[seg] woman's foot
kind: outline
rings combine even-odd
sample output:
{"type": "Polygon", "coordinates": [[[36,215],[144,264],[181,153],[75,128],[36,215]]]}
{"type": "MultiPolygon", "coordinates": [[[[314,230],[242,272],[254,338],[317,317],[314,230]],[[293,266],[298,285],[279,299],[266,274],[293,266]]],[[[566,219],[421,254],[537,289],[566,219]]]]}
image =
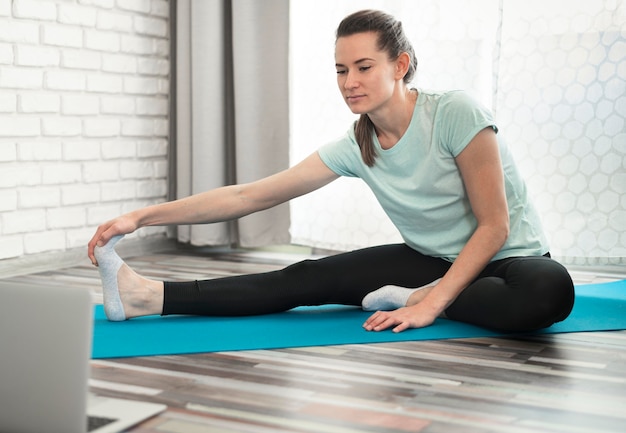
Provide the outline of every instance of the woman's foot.
{"type": "Polygon", "coordinates": [[[424,286],[416,288],[408,288],[390,285],[384,286],[370,293],[363,298],[362,303],[363,310],[368,311],[390,311],[407,306],[411,306],[419,303],[440,280],[440,278],[424,286]]]}
{"type": "Polygon", "coordinates": [[[410,306],[415,305],[422,301],[430,292],[441,280],[440,278],[431,282],[414,290],[407,300],[406,306],[410,306]]]}
{"type": "Polygon", "coordinates": [[[113,248],[124,236],[115,236],[104,246],[95,248],[94,254],[98,263],[98,268],[102,282],[105,314],[110,321],[122,321],[130,318],[154,314],[161,314],[163,302],[163,283],[142,277],[125,264],[113,248]]]}

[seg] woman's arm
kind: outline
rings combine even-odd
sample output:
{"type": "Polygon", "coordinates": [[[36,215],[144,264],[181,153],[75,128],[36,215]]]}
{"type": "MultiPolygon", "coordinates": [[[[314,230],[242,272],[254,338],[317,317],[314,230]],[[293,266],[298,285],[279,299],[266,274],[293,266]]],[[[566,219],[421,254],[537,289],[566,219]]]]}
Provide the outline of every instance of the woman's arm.
{"type": "Polygon", "coordinates": [[[477,220],[477,227],[453,264],[438,284],[418,304],[389,312],[379,312],[370,317],[364,326],[369,330],[382,330],[394,326],[394,331],[399,332],[410,327],[421,327],[430,325],[478,275],[505,243],[509,233],[509,217],[504,185],[504,177],[495,133],[492,128],[486,128],[477,134],[456,159],[469,199],[474,214],[477,220]]]}
{"type": "Polygon", "coordinates": [[[234,219],[262,210],[267,209],[315,190],[335,180],[338,176],[326,166],[316,151],[298,164],[288,169],[257,181],[245,184],[226,186],[173,201],[139,209],[111,220],[100,225],[88,245],[88,255],[93,263],[96,263],[93,253],[95,246],[106,244],[113,236],[130,233],[142,227],[151,226],[212,223],[234,219]]]}

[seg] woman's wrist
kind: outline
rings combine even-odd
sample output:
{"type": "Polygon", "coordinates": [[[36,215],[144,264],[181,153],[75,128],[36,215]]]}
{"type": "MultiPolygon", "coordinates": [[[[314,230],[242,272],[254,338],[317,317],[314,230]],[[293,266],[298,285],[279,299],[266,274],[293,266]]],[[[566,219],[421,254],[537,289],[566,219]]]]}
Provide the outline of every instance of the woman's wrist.
{"type": "Polygon", "coordinates": [[[149,220],[146,214],[147,207],[129,212],[125,216],[130,222],[131,226],[133,226],[135,230],[150,225],[145,221],[149,220]]]}
{"type": "Polygon", "coordinates": [[[422,301],[423,306],[428,308],[435,316],[441,315],[448,307],[452,302],[453,304],[455,298],[448,296],[443,288],[437,285],[431,291],[422,301]]]}

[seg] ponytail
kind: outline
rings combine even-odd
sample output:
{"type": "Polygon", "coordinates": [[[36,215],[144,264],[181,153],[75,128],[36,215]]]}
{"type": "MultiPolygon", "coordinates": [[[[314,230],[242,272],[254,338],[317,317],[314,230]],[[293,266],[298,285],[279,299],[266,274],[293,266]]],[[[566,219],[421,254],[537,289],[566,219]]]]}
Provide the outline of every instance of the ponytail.
{"type": "Polygon", "coordinates": [[[355,133],[355,137],[361,151],[361,155],[364,162],[368,167],[372,167],[374,165],[377,154],[372,137],[375,132],[374,124],[373,123],[367,114],[362,114],[359,119],[355,123],[354,131],[355,133]]]}

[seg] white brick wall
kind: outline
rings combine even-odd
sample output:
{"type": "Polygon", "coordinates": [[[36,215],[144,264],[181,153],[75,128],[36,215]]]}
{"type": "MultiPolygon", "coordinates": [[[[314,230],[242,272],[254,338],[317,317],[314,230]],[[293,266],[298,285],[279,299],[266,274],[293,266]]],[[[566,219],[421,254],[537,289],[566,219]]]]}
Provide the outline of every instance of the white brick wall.
{"type": "MultiPolygon", "coordinates": [[[[167,0],[0,0],[0,261],[34,255],[84,248],[99,223],[127,211],[165,200],[167,195],[167,166],[169,110],[169,6],[167,0]]],[[[145,235],[161,235],[165,228],[146,231],[145,235]]]]}

